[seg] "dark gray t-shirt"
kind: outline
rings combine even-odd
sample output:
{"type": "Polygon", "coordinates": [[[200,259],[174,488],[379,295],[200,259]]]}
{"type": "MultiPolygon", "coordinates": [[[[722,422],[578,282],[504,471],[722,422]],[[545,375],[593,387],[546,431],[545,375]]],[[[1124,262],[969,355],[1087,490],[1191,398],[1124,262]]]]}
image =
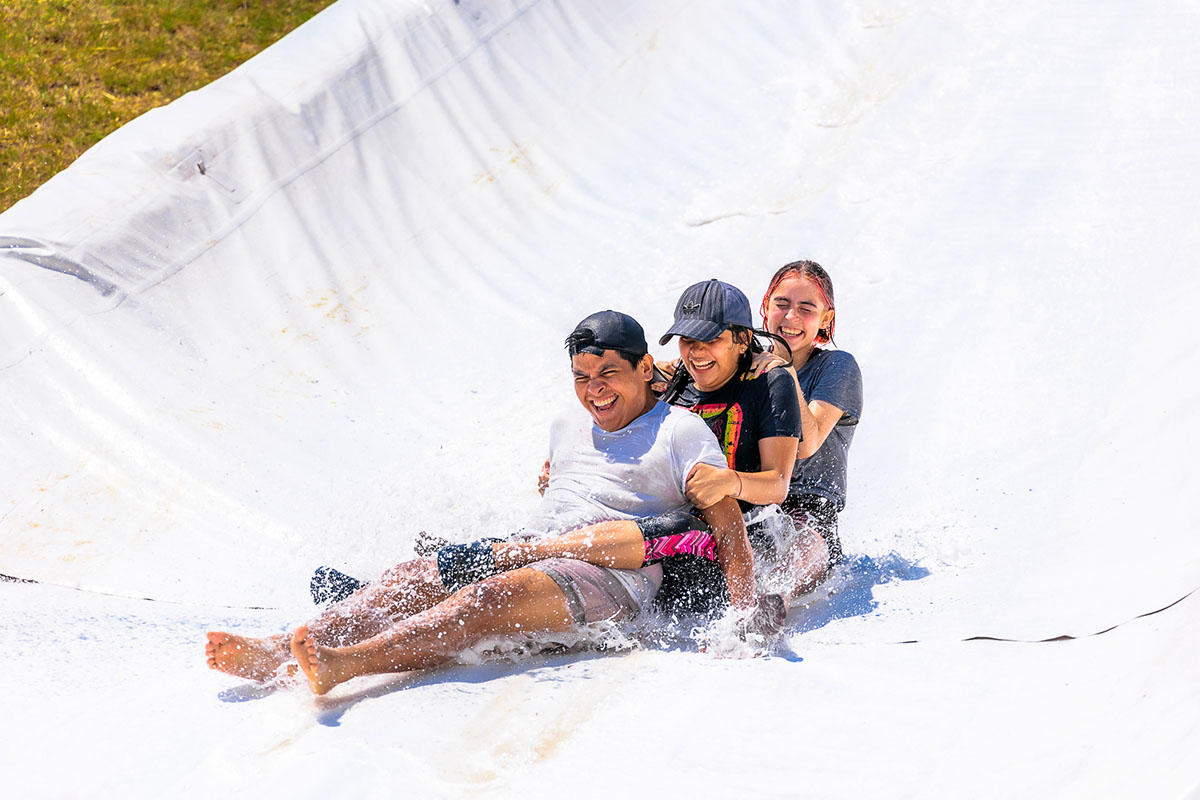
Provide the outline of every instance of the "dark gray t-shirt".
{"type": "Polygon", "coordinates": [[[861,372],[853,356],[844,351],[817,348],[797,373],[797,378],[806,403],[815,400],[826,402],[842,410],[843,414],[818,451],[808,458],[797,460],[789,490],[789,496],[816,495],[832,501],[839,512],[845,507],[846,497],[848,451],[862,411],[863,397],[861,372]]]}

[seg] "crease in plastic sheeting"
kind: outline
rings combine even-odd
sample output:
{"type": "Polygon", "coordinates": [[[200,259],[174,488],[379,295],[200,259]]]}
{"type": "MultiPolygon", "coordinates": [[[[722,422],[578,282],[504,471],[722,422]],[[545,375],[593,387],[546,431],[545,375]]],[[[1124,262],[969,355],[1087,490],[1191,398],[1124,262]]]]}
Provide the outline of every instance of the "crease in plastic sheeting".
{"type": "Polygon", "coordinates": [[[22,237],[0,235],[0,253],[13,256],[17,259],[41,268],[75,277],[92,286],[104,297],[124,297],[117,286],[82,264],[56,251],[52,244],[22,237]]]}
{"type": "MultiPolygon", "coordinates": [[[[110,298],[114,301],[107,311],[120,305],[129,294],[129,286],[123,288],[83,263],[60,252],[53,243],[27,237],[0,234],[0,255],[6,255],[30,265],[76,278],[95,289],[101,297],[110,298]]],[[[165,173],[167,177],[182,180],[207,177],[219,188],[222,195],[231,198],[235,204],[240,201],[242,193],[239,187],[227,185],[234,183],[219,173],[214,174],[206,165],[206,154],[200,149],[194,149],[165,173]]],[[[180,268],[182,264],[165,270],[149,285],[154,285],[180,268]]],[[[128,277],[108,267],[109,272],[120,278],[128,277]]],[[[145,209],[137,211],[138,215],[149,216],[145,209]]],[[[133,291],[140,291],[146,287],[142,286],[133,291]]]]}
{"type": "MultiPolygon", "coordinates": [[[[171,172],[194,170],[209,179],[241,207],[226,223],[212,232],[210,238],[180,260],[174,268],[164,269],[150,285],[155,285],[167,279],[241,226],[274,194],[317,167],[348,144],[408,105],[416,97],[480,49],[486,47],[492,39],[543,0],[530,0],[514,6],[511,14],[495,22],[487,33],[472,28],[474,43],[455,55],[401,97],[373,111],[349,126],[343,134],[324,148],[318,150],[292,168],[251,191],[247,192],[223,170],[216,157],[206,158],[202,149],[195,150],[175,165],[171,172]],[[250,196],[252,200],[242,206],[242,199],[250,196]]],[[[250,82],[265,98],[271,98],[270,93],[263,91],[252,78],[250,82]]],[[[362,61],[347,70],[363,68],[362,61]]],[[[139,291],[149,288],[143,285],[139,291]]]]}
{"type": "MultiPolygon", "coordinates": [[[[542,0],[530,0],[524,3],[515,3],[506,16],[486,19],[477,16],[465,21],[475,41],[421,80],[420,84],[401,97],[375,110],[364,118],[352,123],[344,133],[326,147],[253,191],[248,191],[229,172],[220,155],[207,154],[202,147],[194,149],[167,170],[165,175],[184,180],[200,178],[217,190],[218,194],[241,208],[171,266],[157,268],[152,279],[131,290],[139,293],[168,279],[244,224],[270,196],[318,166],[343,147],[409,104],[411,100],[480,49],[486,47],[491,40],[542,0]],[[242,201],[252,194],[254,201],[243,205],[242,201]]],[[[96,289],[101,296],[114,298],[118,306],[129,293],[85,265],[58,252],[48,243],[15,236],[0,236],[0,252],[7,250],[20,259],[35,266],[77,278],[96,289]]],[[[263,91],[251,77],[250,82],[264,96],[271,94],[263,91]]]]}

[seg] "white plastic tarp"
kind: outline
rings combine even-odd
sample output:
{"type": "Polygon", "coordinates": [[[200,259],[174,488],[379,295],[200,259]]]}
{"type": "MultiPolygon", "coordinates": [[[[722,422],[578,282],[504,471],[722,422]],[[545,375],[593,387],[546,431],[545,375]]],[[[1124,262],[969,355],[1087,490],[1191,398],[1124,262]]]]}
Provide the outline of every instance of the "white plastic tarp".
{"type": "MultiPolygon", "coordinates": [[[[252,775],[250,786],[302,786],[295,770],[354,756],[346,787],[445,796],[539,790],[644,756],[646,711],[661,708],[650,741],[697,741],[731,757],[636,778],[652,790],[753,788],[773,796],[1180,796],[1196,786],[1200,558],[1193,449],[1200,440],[1193,305],[1200,292],[1192,176],[1200,171],[1200,60],[1194,52],[1200,14],[1192,4],[871,2],[409,2],[342,0],[233,73],[121,128],[0,219],[0,573],[43,584],[0,584],[0,640],[32,693],[53,691],[64,718],[92,706],[67,736],[103,791],[116,794],[126,772],[141,770],[149,796],[214,766],[252,775]],[[304,619],[308,572],[322,562],[367,576],[407,556],[420,529],[459,539],[513,528],[532,507],[550,418],[576,409],[561,339],[583,315],[611,306],[634,314],[656,340],[684,286],[713,276],[738,284],[756,301],[775,267],[800,257],[820,260],[835,277],[839,345],[859,358],[867,392],[841,529],[858,569],[790,618],[789,658],[723,664],[696,654],[652,652],[465,673],[495,679],[458,691],[454,671],[318,706],[316,722],[300,691],[234,707],[213,700],[229,680],[204,669],[200,634],[211,625],[281,626],[304,619]],[[150,697],[178,705],[105,744],[96,726],[150,697]],[[70,679],[86,666],[131,672],[131,689],[100,696],[70,679]],[[191,724],[187,745],[163,747],[164,735],[191,724]],[[474,755],[468,765],[444,758],[443,747],[474,755]]],[[[0,757],[15,786],[55,791],[71,784],[38,770],[37,737],[60,728],[33,700],[9,700],[30,733],[0,757]]]]}

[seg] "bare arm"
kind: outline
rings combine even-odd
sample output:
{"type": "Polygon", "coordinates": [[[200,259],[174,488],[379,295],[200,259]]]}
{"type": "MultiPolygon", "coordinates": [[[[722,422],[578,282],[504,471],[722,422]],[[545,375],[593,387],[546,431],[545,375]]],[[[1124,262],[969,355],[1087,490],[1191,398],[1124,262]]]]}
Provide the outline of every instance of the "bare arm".
{"type": "MultiPolygon", "coordinates": [[[[491,546],[498,571],[509,570],[552,557],[573,558],[601,566],[623,569],[636,569],[644,565],[645,539],[637,521],[613,520],[593,524],[546,539],[529,542],[498,541],[491,546]]],[[[749,608],[755,605],[753,559],[740,507],[732,498],[725,497],[699,512],[709,526],[716,546],[717,561],[725,576],[732,604],[738,608],[749,608]]]]}
{"type": "Polygon", "coordinates": [[[789,367],[791,362],[769,351],[759,352],[753,355],[750,368],[747,374],[748,379],[754,378],[764,374],[777,367],[789,367]]]}
{"type": "Polygon", "coordinates": [[[796,456],[798,441],[796,437],[770,437],[759,441],[760,461],[763,469],[758,472],[738,472],[705,464],[697,464],[688,476],[686,488],[689,499],[700,507],[717,502],[721,497],[730,496],[758,505],[782,502],[786,497],[796,456]]]}
{"type": "Polygon", "coordinates": [[[499,570],[510,570],[545,559],[558,557],[575,559],[601,566],[622,569],[637,569],[644,564],[645,545],[642,533],[637,523],[629,520],[612,520],[592,524],[542,539],[531,541],[502,541],[493,543],[492,548],[496,565],[499,570]]]}
{"type": "Polygon", "coordinates": [[[725,576],[731,603],[735,608],[746,609],[755,606],[755,587],[752,554],[740,508],[732,498],[725,497],[716,503],[700,510],[701,515],[709,526],[716,543],[717,561],[725,576]]]}
{"type": "Polygon", "coordinates": [[[843,410],[824,401],[815,400],[805,404],[803,394],[800,394],[800,405],[803,439],[799,444],[796,455],[800,459],[809,457],[816,453],[843,415],[843,410]]]}
{"type": "Polygon", "coordinates": [[[790,373],[795,383],[800,410],[802,434],[795,457],[799,459],[808,458],[818,451],[833,428],[844,414],[843,410],[825,401],[806,401],[795,370],[788,362],[770,354],[759,354],[755,360],[753,369],[760,374],[781,366],[790,373]]]}

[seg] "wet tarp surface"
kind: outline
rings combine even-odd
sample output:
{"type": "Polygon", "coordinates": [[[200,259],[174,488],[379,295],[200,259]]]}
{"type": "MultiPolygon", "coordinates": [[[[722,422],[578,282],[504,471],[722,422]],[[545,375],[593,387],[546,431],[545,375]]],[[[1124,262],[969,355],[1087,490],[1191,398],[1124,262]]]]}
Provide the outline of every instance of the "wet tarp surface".
{"type": "Polygon", "coordinates": [[[227,77],[124,126],[0,219],[0,573],[32,583],[0,582],[0,649],[13,680],[1,703],[0,771],[21,796],[88,794],[187,797],[224,775],[248,795],[557,796],[629,786],[701,796],[1195,796],[1200,745],[1200,545],[1197,514],[1199,229],[1192,176],[1200,174],[1200,12],[1189,2],[958,3],[412,2],[342,0],[227,77]],[[407,556],[420,529],[459,539],[513,529],[536,504],[535,480],[553,415],[577,412],[561,341],[577,320],[600,308],[629,311],[658,339],[684,286],[714,276],[741,286],[755,303],[776,267],[802,257],[821,261],[835,278],[839,345],[860,360],[867,394],[841,527],[851,562],[790,621],[784,648],[770,659],[722,660],[686,649],[558,656],[354,682],[317,701],[300,689],[263,692],[204,668],[201,637],[211,627],[273,633],[306,618],[308,573],[323,562],[367,577],[407,556]],[[709,755],[625,774],[613,767],[646,763],[648,741],[709,755]]]}

